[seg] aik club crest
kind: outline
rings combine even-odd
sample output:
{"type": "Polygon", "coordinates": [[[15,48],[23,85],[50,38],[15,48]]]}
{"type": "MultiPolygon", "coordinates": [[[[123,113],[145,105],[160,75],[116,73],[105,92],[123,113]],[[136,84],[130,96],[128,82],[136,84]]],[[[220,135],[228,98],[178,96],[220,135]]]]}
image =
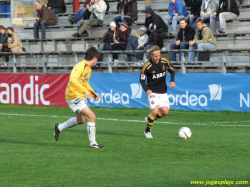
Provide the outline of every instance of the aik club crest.
{"type": "Polygon", "coordinates": [[[162,70],[165,71],[166,69],[164,65],[163,64],[162,70]]]}

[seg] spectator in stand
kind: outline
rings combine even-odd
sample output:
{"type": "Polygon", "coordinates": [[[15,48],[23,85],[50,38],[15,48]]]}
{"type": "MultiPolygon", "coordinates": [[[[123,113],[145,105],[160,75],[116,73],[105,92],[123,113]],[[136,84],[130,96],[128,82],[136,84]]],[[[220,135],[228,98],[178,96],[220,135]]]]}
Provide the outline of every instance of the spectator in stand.
{"type": "Polygon", "coordinates": [[[168,11],[169,15],[165,16],[164,19],[164,20],[167,26],[169,26],[169,21],[173,20],[172,21],[171,30],[170,35],[175,35],[177,23],[180,19],[185,18],[188,16],[188,13],[183,3],[179,0],[171,0],[171,3],[170,1],[168,11]]]}
{"type": "MultiPolygon", "coordinates": [[[[0,51],[3,52],[10,52],[9,48],[8,47],[8,37],[9,37],[7,32],[6,31],[5,27],[2,25],[0,25],[0,51]]],[[[5,57],[5,61],[8,62],[9,62],[9,55],[4,55],[5,57]]],[[[0,60],[2,60],[2,55],[0,55],[0,60]]]]}
{"type": "Polygon", "coordinates": [[[8,27],[7,29],[9,38],[8,39],[8,47],[11,51],[12,52],[20,52],[24,51],[22,49],[22,43],[18,34],[15,33],[13,28],[12,27],[8,27]]]}
{"type": "Polygon", "coordinates": [[[90,26],[97,26],[103,24],[104,18],[105,18],[105,14],[107,6],[104,0],[91,0],[90,4],[89,5],[89,11],[93,13],[91,15],[89,19],[90,20],[85,20],[83,25],[81,26],[77,32],[72,35],[74,37],[89,37],[89,35],[87,31],[87,27],[90,26]]]}
{"type": "MultiPolygon", "coordinates": [[[[149,29],[151,33],[150,33],[148,42],[145,45],[145,50],[147,50],[151,48],[151,47],[157,45],[161,50],[163,47],[163,39],[161,35],[160,36],[160,32],[159,34],[156,29],[156,25],[152,23],[149,25],[149,29]]],[[[148,60],[149,58],[149,54],[147,52],[146,56],[148,60]]]]}
{"type": "Polygon", "coordinates": [[[220,0],[219,2],[217,11],[214,13],[213,14],[213,18],[210,23],[211,25],[211,27],[215,28],[216,26],[216,17],[219,17],[220,28],[219,33],[225,33],[227,29],[226,26],[226,21],[228,20],[237,18],[240,15],[238,7],[236,2],[234,1],[236,0],[220,0]]]}
{"type": "MultiPolygon", "coordinates": [[[[128,26],[126,22],[120,22],[119,25],[120,25],[120,29],[118,31],[118,35],[114,41],[114,42],[115,43],[110,46],[110,50],[124,50],[126,49],[127,41],[128,38],[131,32],[131,28],[128,26]]],[[[114,62],[118,62],[118,53],[114,53],[112,54],[113,56],[113,60],[114,62]]],[[[117,65],[116,63],[113,65],[117,65]]]]}
{"type": "MultiPolygon", "coordinates": [[[[114,40],[117,38],[118,34],[118,29],[117,31],[115,22],[111,22],[110,25],[109,29],[108,30],[104,35],[101,40],[98,47],[98,51],[110,50],[111,45],[114,44],[114,40]]],[[[102,55],[101,53],[98,61],[102,61],[102,55]]]]}
{"type": "Polygon", "coordinates": [[[39,1],[38,0],[35,4],[37,11],[37,15],[36,22],[34,24],[34,38],[37,39],[39,38],[39,27],[41,27],[42,38],[45,38],[46,36],[46,26],[51,25],[55,25],[57,24],[57,20],[54,14],[48,8],[43,5],[43,2],[39,1]]]}
{"type": "Polygon", "coordinates": [[[53,13],[55,15],[59,13],[64,13],[66,12],[66,8],[65,1],[63,0],[48,0],[48,4],[47,5],[48,9],[50,9],[53,13]]]}
{"type": "MultiPolygon", "coordinates": [[[[196,34],[195,32],[194,40],[190,40],[189,43],[189,49],[207,50],[205,49],[211,50],[216,49],[217,42],[216,39],[213,34],[211,30],[205,25],[204,24],[202,19],[197,19],[196,21],[197,27],[196,34]]],[[[195,61],[195,52],[189,52],[188,60],[191,61],[195,61]]]]}
{"type": "MultiPolygon", "coordinates": [[[[136,30],[132,30],[127,40],[126,50],[137,50],[138,48],[138,32],[136,30]]],[[[130,52],[125,54],[127,55],[127,61],[137,61],[137,55],[139,54],[130,52]]]]}
{"type": "MultiPolygon", "coordinates": [[[[148,41],[149,37],[147,34],[147,28],[145,27],[141,27],[140,30],[140,35],[138,37],[138,48],[139,50],[143,50],[145,49],[145,45],[148,41]]],[[[143,53],[138,53],[138,57],[137,55],[138,60],[143,60],[143,53]]]]}
{"type": "Polygon", "coordinates": [[[195,28],[196,28],[196,24],[195,22],[198,17],[200,17],[201,6],[202,4],[202,0],[192,0],[191,6],[191,10],[190,13],[191,13],[188,17],[188,21],[191,26],[195,28]]]}
{"type": "MultiPolygon", "coordinates": [[[[177,38],[175,43],[170,44],[170,48],[171,50],[176,49],[189,49],[189,41],[192,41],[194,38],[195,33],[195,29],[188,24],[186,19],[184,18],[183,18],[179,21],[180,27],[180,29],[177,35],[177,38]]],[[[170,52],[170,61],[176,61],[176,53],[174,52],[170,52]]],[[[185,54],[182,52],[181,52],[179,57],[179,61],[181,61],[181,57],[185,54]]]]}
{"type": "Polygon", "coordinates": [[[118,6],[118,11],[121,10],[121,16],[115,16],[113,19],[113,20],[116,24],[118,28],[120,27],[119,22],[125,22],[129,25],[131,25],[133,22],[137,21],[138,17],[137,3],[136,0],[122,0],[122,2],[119,2],[117,8],[118,6]]]}
{"type": "Polygon", "coordinates": [[[239,5],[240,5],[244,3],[244,0],[235,0],[238,6],[239,5]]]}
{"type": "MultiPolygon", "coordinates": [[[[157,32],[161,34],[162,36],[167,35],[168,31],[168,27],[161,17],[159,15],[155,14],[153,10],[150,8],[146,8],[145,13],[146,18],[145,19],[145,26],[148,30],[150,23],[151,25],[151,23],[156,25],[156,28],[157,32]]],[[[149,29],[147,32],[148,36],[150,33],[149,29]]]]}
{"type": "Polygon", "coordinates": [[[79,9],[75,15],[74,16],[70,15],[68,15],[68,20],[71,25],[78,23],[80,20],[84,18],[85,14],[89,7],[89,4],[90,0],[86,0],[83,6],[83,8],[79,9]]]}
{"type": "MultiPolygon", "coordinates": [[[[204,23],[212,23],[213,21],[213,13],[215,13],[217,9],[217,7],[216,0],[204,0],[201,6],[201,8],[200,17],[197,19],[202,19],[204,23]]],[[[216,33],[216,24],[214,25],[210,24],[210,28],[213,33],[216,33]]]]}

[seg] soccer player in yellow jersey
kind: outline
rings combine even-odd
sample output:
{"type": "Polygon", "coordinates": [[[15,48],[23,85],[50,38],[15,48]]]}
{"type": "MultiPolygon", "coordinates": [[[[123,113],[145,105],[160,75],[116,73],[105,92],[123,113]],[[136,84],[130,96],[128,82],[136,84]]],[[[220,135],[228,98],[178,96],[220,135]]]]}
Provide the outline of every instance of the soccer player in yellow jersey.
{"type": "Polygon", "coordinates": [[[151,131],[152,126],[154,121],[168,114],[170,107],[167,93],[166,76],[166,71],[170,72],[171,77],[170,82],[170,87],[173,88],[175,87],[174,77],[175,79],[175,70],[168,60],[165,58],[161,58],[161,52],[159,46],[152,46],[148,51],[150,55],[150,59],[144,66],[141,72],[140,82],[147,95],[149,104],[150,105],[151,113],[146,118],[147,126],[144,132],[146,138],[153,138],[151,131]]]}
{"type": "Polygon", "coordinates": [[[85,103],[85,99],[90,99],[94,98],[95,102],[99,100],[99,98],[89,84],[89,80],[91,75],[91,67],[95,65],[99,56],[98,52],[93,46],[86,51],[86,54],[84,60],[75,65],[71,72],[69,81],[66,90],[65,94],[66,100],[70,108],[75,112],[76,116],[69,119],[61,124],[55,124],[55,132],[54,136],[56,141],[58,141],[59,136],[62,130],[73,127],[77,125],[84,124],[86,117],[88,121],[87,126],[87,130],[91,148],[104,148],[104,146],[100,145],[96,142],[96,132],[95,123],[96,117],[94,113],[85,103]]]}

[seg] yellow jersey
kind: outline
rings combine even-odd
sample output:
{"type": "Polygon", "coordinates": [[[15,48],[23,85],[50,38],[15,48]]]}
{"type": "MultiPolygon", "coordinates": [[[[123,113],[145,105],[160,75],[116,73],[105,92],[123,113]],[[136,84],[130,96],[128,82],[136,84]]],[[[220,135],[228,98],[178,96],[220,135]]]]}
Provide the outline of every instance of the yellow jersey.
{"type": "Polygon", "coordinates": [[[96,94],[89,84],[89,80],[91,76],[91,67],[87,64],[85,60],[83,60],[75,65],[72,70],[70,76],[70,78],[68,84],[66,88],[65,97],[66,100],[73,100],[79,98],[81,98],[85,100],[85,95],[90,92],[95,99],[97,96],[96,94]]]}

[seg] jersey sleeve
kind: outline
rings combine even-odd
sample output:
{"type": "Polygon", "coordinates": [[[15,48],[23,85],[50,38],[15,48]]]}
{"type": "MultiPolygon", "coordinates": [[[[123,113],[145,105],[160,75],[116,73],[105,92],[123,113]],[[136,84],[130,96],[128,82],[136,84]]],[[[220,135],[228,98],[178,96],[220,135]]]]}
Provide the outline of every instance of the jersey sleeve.
{"type": "Polygon", "coordinates": [[[141,72],[140,77],[140,82],[142,86],[142,88],[143,88],[146,93],[149,89],[146,83],[147,73],[147,68],[150,64],[150,62],[147,62],[144,66],[141,72]]]}
{"type": "Polygon", "coordinates": [[[97,95],[93,89],[89,84],[88,82],[85,86],[87,90],[91,93],[91,94],[95,99],[97,96],[97,95]]]}
{"type": "Polygon", "coordinates": [[[170,82],[174,82],[175,78],[175,70],[173,66],[171,64],[168,59],[165,58],[162,60],[166,61],[166,68],[168,71],[169,73],[170,71],[170,75],[171,79],[170,82]]]}

